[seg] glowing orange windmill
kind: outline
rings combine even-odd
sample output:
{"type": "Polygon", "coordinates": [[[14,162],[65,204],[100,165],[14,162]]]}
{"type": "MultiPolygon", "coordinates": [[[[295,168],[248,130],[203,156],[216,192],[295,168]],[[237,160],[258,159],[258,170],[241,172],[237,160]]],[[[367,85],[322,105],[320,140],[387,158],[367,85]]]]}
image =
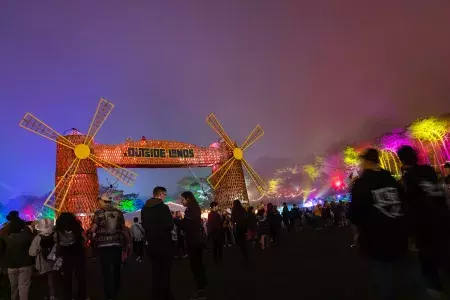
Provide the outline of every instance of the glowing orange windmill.
{"type": "Polygon", "coordinates": [[[208,183],[212,186],[215,191],[215,200],[222,206],[230,206],[232,201],[237,199],[245,201],[248,201],[248,197],[243,170],[244,166],[259,191],[262,195],[266,189],[266,184],[244,158],[244,151],[246,150],[261,137],[265,134],[260,125],[257,125],[247,138],[243,144],[239,147],[229,137],[213,113],[205,120],[220,137],[223,141],[223,147],[227,148],[230,154],[230,158],[224,163],[207,179],[208,183]]]}
{"type": "Polygon", "coordinates": [[[123,183],[129,186],[133,185],[137,177],[136,173],[130,171],[104,159],[97,157],[92,150],[92,143],[96,135],[114,107],[113,104],[104,99],[100,99],[98,106],[88,131],[87,135],[71,135],[63,136],[29,112],[22,119],[19,125],[24,128],[57,143],[57,151],[63,159],[57,161],[56,183],[55,187],[46,200],[45,205],[57,211],[68,211],[76,213],[80,215],[92,213],[99,206],[96,201],[98,194],[98,180],[96,168],[100,167],[115,177],[123,183]],[[66,202],[67,194],[70,194],[70,199],[66,202]],[[86,180],[85,176],[91,176],[88,181],[86,180]],[[93,182],[90,184],[85,184],[86,182],[93,182]],[[85,196],[89,193],[89,197],[85,196]]]}

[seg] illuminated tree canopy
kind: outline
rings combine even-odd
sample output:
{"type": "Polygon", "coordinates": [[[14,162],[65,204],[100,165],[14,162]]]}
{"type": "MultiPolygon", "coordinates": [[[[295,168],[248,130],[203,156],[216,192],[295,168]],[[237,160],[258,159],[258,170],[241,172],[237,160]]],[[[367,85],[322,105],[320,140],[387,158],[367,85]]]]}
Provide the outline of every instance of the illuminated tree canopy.
{"type": "MultiPolygon", "coordinates": [[[[449,122],[445,119],[433,117],[423,119],[419,119],[414,122],[409,126],[408,131],[411,137],[420,141],[421,142],[427,141],[427,142],[431,143],[433,153],[436,158],[440,157],[439,161],[444,161],[450,159],[450,155],[446,145],[446,141],[449,131],[449,122]],[[438,143],[441,145],[442,155],[439,149],[436,147],[438,143]]],[[[436,164],[440,164],[437,161],[436,164]]]]}
{"type": "Polygon", "coordinates": [[[303,167],[304,172],[314,181],[315,180],[320,176],[320,172],[319,171],[314,165],[308,164],[303,167]]]}
{"type": "Polygon", "coordinates": [[[396,153],[401,146],[406,145],[411,145],[411,141],[404,130],[394,130],[393,132],[386,134],[382,136],[378,139],[378,143],[381,149],[395,153],[396,153]]]}
{"type": "Polygon", "coordinates": [[[197,178],[193,176],[184,177],[177,182],[179,192],[190,191],[193,193],[200,205],[204,207],[208,205],[212,198],[212,189],[205,179],[201,178],[197,178]]]}
{"type": "Polygon", "coordinates": [[[359,167],[360,163],[360,160],[358,152],[352,147],[348,146],[344,151],[344,163],[348,168],[352,168],[359,167]]]}
{"type": "Polygon", "coordinates": [[[434,117],[430,117],[423,119],[419,119],[414,122],[410,125],[408,129],[409,133],[412,138],[424,141],[437,142],[441,142],[447,136],[449,129],[449,125],[447,120],[434,117]]]}
{"type": "Polygon", "coordinates": [[[278,178],[274,178],[274,179],[269,180],[269,187],[268,194],[270,195],[274,195],[278,194],[280,186],[282,182],[282,179],[278,178]]]}

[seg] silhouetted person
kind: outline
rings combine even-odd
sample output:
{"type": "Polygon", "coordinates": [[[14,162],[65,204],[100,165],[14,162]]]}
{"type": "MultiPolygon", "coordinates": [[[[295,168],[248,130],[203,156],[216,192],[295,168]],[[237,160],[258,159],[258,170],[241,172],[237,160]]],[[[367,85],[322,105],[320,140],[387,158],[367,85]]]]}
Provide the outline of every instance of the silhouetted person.
{"type": "Polygon", "coordinates": [[[266,214],[267,216],[267,220],[269,224],[270,230],[270,237],[269,237],[272,242],[276,242],[278,238],[279,231],[281,226],[281,217],[276,208],[272,203],[268,203],[267,206],[267,210],[266,214]]]}
{"type": "Polygon", "coordinates": [[[54,269],[62,271],[63,275],[63,279],[64,299],[87,299],[86,280],[86,252],[84,247],[86,240],[81,224],[74,214],[68,212],[64,212],[57,219],[54,229],[55,233],[54,235],[56,247],[56,251],[55,256],[56,260],[54,269]],[[75,277],[78,286],[74,289],[78,292],[74,298],[73,291],[73,283],[75,277]]]}
{"type": "Polygon", "coordinates": [[[425,165],[419,165],[417,152],[411,146],[403,146],[398,151],[398,155],[405,171],[403,178],[403,183],[405,188],[408,207],[407,211],[412,224],[413,232],[416,239],[416,246],[419,251],[419,258],[422,268],[422,273],[426,280],[427,287],[430,294],[441,294],[443,290],[439,275],[439,270],[441,266],[444,253],[445,245],[448,240],[449,227],[449,212],[445,196],[445,191],[442,185],[438,184],[438,176],[432,167],[425,165]]]}
{"type": "MultiPolygon", "coordinates": [[[[411,278],[412,274],[407,258],[408,246],[408,236],[406,220],[404,216],[403,201],[401,195],[401,187],[388,171],[382,169],[379,165],[379,152],[375,149],[367,149],[361,157],[363,172],[355,181],[351,191],[352,199],[349,205],[349,218],[358,230],[358,240],[362,254],[369,258],[377,287],[378,299],[386,300],[394,299],[394,286],[399,278],[411,278]]],[[[418,287],[417,282],[410,282],[411,287],[418,287]]]]}
{"type": "Polygon", "coordinates": [[[173,258],[172,233],[173,225],[171,213],[169,207],[163,203],[168,191],[163,187],[154,187],[153,194],[153,198],[149,199],[141,210],[141,219],[143,227],[145,231],[145,238],[147,242],[147,253],[152,265],[152,296],[154,300],[161,300],[174,299],[170,289],[170,274],[173,258]]]}
{"type": "Polygon", "coordinates": [[[211,238],[213,242],[213,257],[216,264],[222,260],[222,255],[224,244],[224,231],[222,225],[222,218],[218,212],[219,207],[217,202],[211,202],[210,206],[211,210],[208,216],[207,229],[208,227],[208,234],[211,238]]]}
{"type": "Polygon", "coordinates": [[[206,299],[205,293],[205,289],[207,282],[205,268],[203,262],[203,255],[202,257],[203,247],[201,229],[201,210],[197,201],[191,191],[185,191],[181,195],[182,204],[186,207],[185,214],[183,219],[175,219],[174,222],[184,231],[191,270],[197,285],[197,291],[189,300],[202,300],[206,299]]]}
{"type": "Polygon", "coordinates": [[[288,229],[289,232],[291,232],[292,226],[294,224],[291,224],[290,219],[290,213],[286,203],[283,203],[282,214],[283,222],[284,226],[288,229]]]}
{"type": "Polygon", "coordinates": [[[33,239],[33,236],[30,229],[22,225],[25,223],[19,222],[10,221],[9,228],[9,235],[4,239],[5,243],[5,253],[1,263],[8,271],[8,275],[11,287],[11,300],[28,300],[29,290],[31,283],[32,265],[33,265],[31,257],[29,255],[28,251],[33,239]]]}
{"type": "Polygon", "coordinates": [[[143,261],[144,255],[143,256],[144,248],[144,243],[145,231],[141,224],[139,223],[139,219],[140,218],[136,217],[133,219],[134,223],[131,228],[131,234],[133,245],[133,250],[136,255],[136,261],[140,263],[143,261]]]}
{"type": "Polygon", "coordinates": [[[232,212],[232,221],[235,225],[235,237],[236,243],[239,247],[244,258],[244,261],[248,261],[248,252],[246,240],[247,227],[247,223],[246,212],[244,208],[239,200],[235,200],[233,203],[232,212]]]}

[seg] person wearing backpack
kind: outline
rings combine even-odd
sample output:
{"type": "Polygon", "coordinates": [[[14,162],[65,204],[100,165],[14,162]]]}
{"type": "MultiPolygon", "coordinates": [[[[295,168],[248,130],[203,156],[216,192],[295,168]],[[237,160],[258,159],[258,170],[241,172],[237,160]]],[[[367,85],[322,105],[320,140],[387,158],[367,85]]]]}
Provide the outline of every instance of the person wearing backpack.
{"type": "Polygon", "coordinates": [[[73,299],[88,300],[87,291],[87,261],[85,244],[87,239],[81,223],[73,213],[67,212],[62,212],[56,220],[53,230],[54,234],[55,245],[48,258],[55,261],[54,270],[61,273],[61,284],[63,292],[63,299],[73,299]],[[76,285],[73,284],[75,280],[76,285]]]}
{"type": "Polygon", "coordinates": [[[139,263],[143,262],[144,240],[145,235],[145,231],[141,224],[139,223],[139,219],[140,218],[136,217],[134,219],[134,223],[131,228],[131,235],[133,243],[133,250],[137,256],[136,261],[139,263]]]}
{"type": "Polygon", "coordinates": [[[120,273],[121,269],[123,252],[127,251],[131,244],[128,240],[129,235],[126,228],[123,213],[112,205],[112,198],[106,197],[99,198],[102,209],[97,210],[94,214],[94,219],[93,224],[90,230],[95,237],[102,269],[104,284],[104,288],[106,299],[115,299],[120,291],[121,279],[120,273]]]}
{"type": "Polygon", "coordinates": [[[52,300],[56,300],[55,279],[55,273],[53,269],[54,265],[54,261],[47,259],[52,250],[55,244],[54,234],[53,229],[53,221],[49,219],[40,219],[39,222],[39,227],[40,233],[35,236],[29,249],[29,255],[36,258],[35,266],[39,274],[47,276],[48,288],[48,299],[52,300]]]}

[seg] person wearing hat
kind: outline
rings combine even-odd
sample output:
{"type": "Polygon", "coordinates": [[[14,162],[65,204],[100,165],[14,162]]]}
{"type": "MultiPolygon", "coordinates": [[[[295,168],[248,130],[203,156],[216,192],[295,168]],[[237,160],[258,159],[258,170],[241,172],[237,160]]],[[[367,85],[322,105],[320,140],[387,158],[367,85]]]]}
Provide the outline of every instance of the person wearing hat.
{"type": "MultiPolygon", "coordinates": [[[[378,294],[378,299],[394,299],[394,287],[398,278],[411,278],[411,269],[407,261],[408,245],[408,234],[404,214],[401,187],[390,173],[379,166],[379,151],[370,147],[360,155],[362,170],[361,176],[356,179],[351,190],[351,199],[348,216],[352,223],[357,229],[359,248],[362,254],[370,261],[378,294]]],[[[419,285],[410,281],[411,287],[419,285]]]]}
{"type": "Polygon", "coordinates": [[[101,208],[94,213],[94,218],[92,226],[90,230],[95,236],[98,253],[102,267],[102,272],[104,284],[104,290],[106,299],[115,299],[120,291],[121,283],[121,275],[122,259],[128,252],[128,247],[131,245],[124,218],[122,211],[114,207],[111,196],[106,193],[100,198],[101,208]]]}
{"type": "Polygon", "coordinates": [[[214,263],[218,263],[222,260],[222,256],[224,240],[224,231],[222,225],[222,218],[218,212],[219,208],[218,203],[213,201],[210,205],[211,210],[208,215],[207,227],[208,229],[208,234],[211,238],[213,242],[213,253],[214,263]]]}
{"type": "Polygon", "coordinates": [[[29,289],[31,284],[32,264],[33,266],[32,260],[28,253],[29,248],[33,239],[33,236],[31,231],[25,224],[24,220],[19,221],[13,217],[9,219],[9,223],[8,227],[9,235],[4,239],[5,245],[5,251],[4,256],[2,259],[2,266],[8,269],[8,275],[11,287],[11,299],[15,300],[20,299],[28,300],[29,294],[29,289]]]}

